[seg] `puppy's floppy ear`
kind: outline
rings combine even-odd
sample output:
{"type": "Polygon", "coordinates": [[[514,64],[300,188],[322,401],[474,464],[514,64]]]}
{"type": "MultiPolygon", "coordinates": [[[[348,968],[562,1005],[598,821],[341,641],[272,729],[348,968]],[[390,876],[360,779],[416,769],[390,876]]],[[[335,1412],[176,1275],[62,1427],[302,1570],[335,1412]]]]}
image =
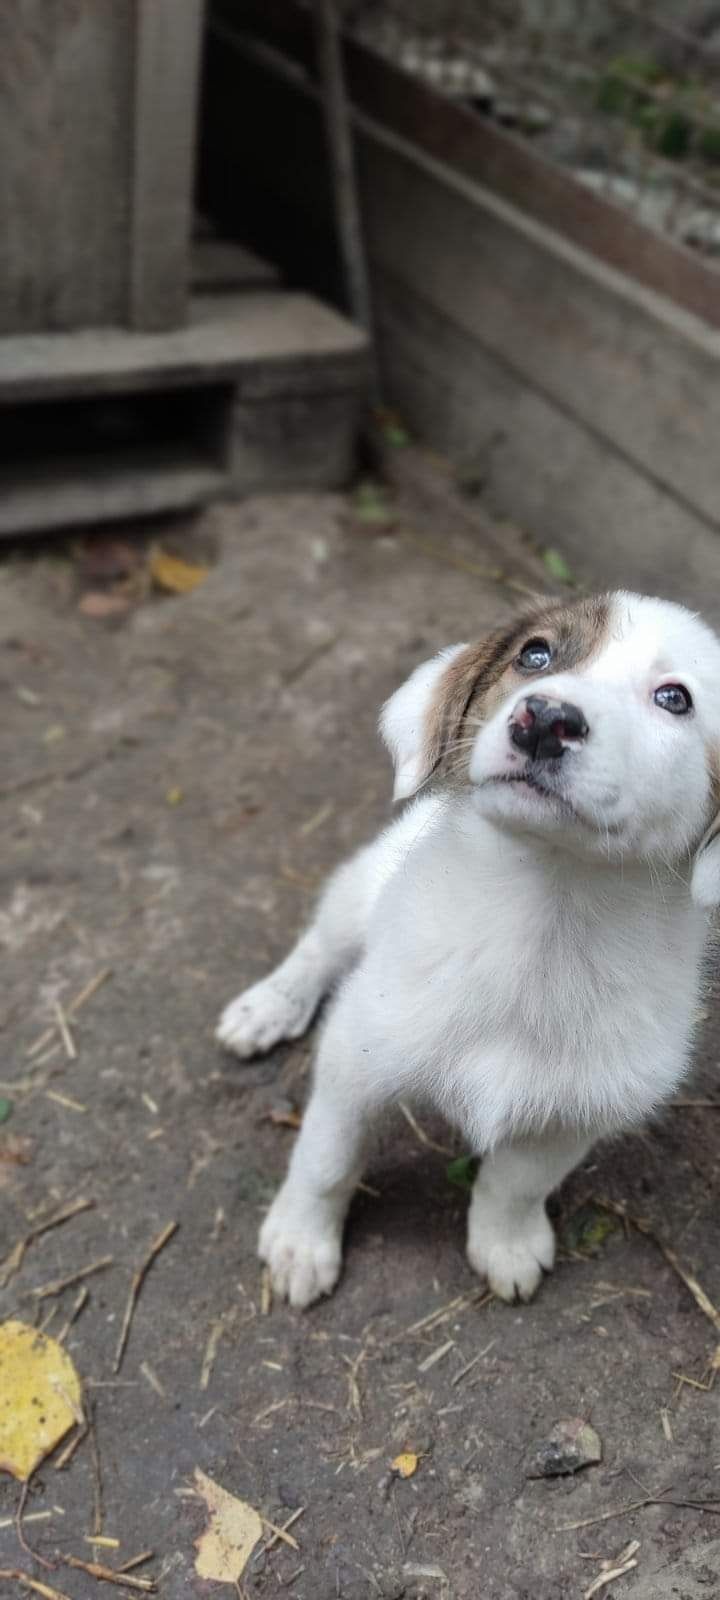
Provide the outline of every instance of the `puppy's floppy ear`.
{"type": "Polygon", "coordinates": [[[701,842],[696,853],[690,880],[691,897],[696,904],[706,909],[711,909],[720,905],[720,813],[714,820],[701,842]]]}
{"type": "Polygon", "coordinates": [[[431,774],[441,753],[430,733],[431,712],[439,693],[441,681],[451,661],[468,647],[463,643],[445,649],[432,659],[421,664],[385,704],[380,715],[380,733],[392,756],[395,768],[393,799],[397,801],[412,796],[431,774]]]}

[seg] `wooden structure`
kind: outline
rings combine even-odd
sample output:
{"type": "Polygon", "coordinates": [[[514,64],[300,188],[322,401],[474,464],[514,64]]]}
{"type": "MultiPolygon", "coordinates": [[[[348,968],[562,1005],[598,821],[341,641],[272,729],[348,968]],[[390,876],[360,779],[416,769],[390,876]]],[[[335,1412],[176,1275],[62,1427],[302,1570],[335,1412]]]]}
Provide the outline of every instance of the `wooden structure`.
{"type": "Polygon", "coordinates": [[[191,242],[204,0],[6,0],[0,56],[0,336],[0,533],[9,534],[197,505],[213,494],[283,482],[340,484],[351,471],[357,423],[366,381],[367,341],[349,322],[306,296],[286,294],[268,264],[222,240],[191,242]]]}

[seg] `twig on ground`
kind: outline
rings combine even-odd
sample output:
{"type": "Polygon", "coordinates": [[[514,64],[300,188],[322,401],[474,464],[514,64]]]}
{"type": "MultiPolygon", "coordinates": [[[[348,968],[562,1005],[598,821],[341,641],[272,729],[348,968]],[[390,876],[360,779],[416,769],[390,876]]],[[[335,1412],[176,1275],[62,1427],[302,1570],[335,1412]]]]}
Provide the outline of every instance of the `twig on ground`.
{"type": "Polygon", "coordinates": [[[710,1514],[720,1514],[720,1499],[695,1500],[671,1498],[665,1495],[654,1496],[649,1495],[641,1499],[621,1507],[616,1507],[592,1517],[556,1526],[554,1531],[574,1531],[628,1515],[635,1511],[644,1509],[651,1506],[669,1506],[675,1508],[697,1509],[710,1514]]]}
{"type": "Polygon", "coordinates": [[[89,1299],[89,1291],[84,1285],[79,1291],[69,1315],[56,1337],[58,1343],[63,1344],[71,1328],[86,1305],[89,1299]]]}
{"type": "Polygon", "coordinates": [[[88,1562],[81,1558],[71,1555],[63,1554],[58,1558],[71,1568],[83,1571],[99,1580],[113,1584],[128,1587],[146,1593],[154,1593],[157,1588],[156,1580],[152,1579],[135,1577],[126,1573],[122,1574],[97,1562],[88,1562]]]}
{"type": "Polygon", "coordinates": [[[684,1267],[675,1250],[663,1240],[645,1219],[634,1216],[627,1211],[625,1206],[604,1198],[598,1201],[599,1205],[622,1218],[644,1236],[650,1238],[660,1250],[667,1262],[681,1279],[706,1317],[711,1321],[716,1330],[720,1334],[720,1312],[714,1305],[694,1275],[684,1267]]]}
{"type": "Polygon", "coordinates": [[[479,1310],[483,1308],[494,1300],[496,1295],[491,1291],[480,1289],[468,1295],[460,1295],[445,1305],[428,1314],[387,1341],[391,1344],[429,1330],[450,1319],[461,1311],[473,1305],[479,1310]]]}
{"type": "Polygon", "coordinates": [[[631,1540],[613,1562],[603,1561],[601,1571],[591,1583],[584,1593],[583,1600],[589,1600],[603,1588],[628,1572],[637,1567],[636,1555],[641,1543],[637,1540],[631,1540]]]}
{"type": "MultiPolygon", "coordinates": [[[[62,1014],[66,1022],[80,1011],[112,974],[112,968],[105,968],[92,979],[73,999],[62,1014]]],[[[46,1029],[26,1050],[26,1058],[31,1059],[40,1053],[54,1038],[59,1026],[59,1018],[55,1023],[46,1029]]]]}
{"type": "Polygon", "coordinates": [[[16,1244],[10,1254],[5,1260],[0,1271],[0,1288],[5,1288],[14,1274],[19,1270],[27,1250],[32,1243],[46,1232],[60,1225],[85,1211],[94,1207],[95,1203],[93,1199],[79,1198],[34,1227],[21,1239],[16,1244]]]}
{"type": "Polygon", "coordinates": [[[303,1515],[306,1508],[302,1506],[295,1511],[281,1527],[276,1527],[261,1514],[262,1523],[272,1530],[272,1536],[263,1547],[263,1553],[268,1554],[280,1540],[289,1545],[297,1551],[299,1547],[296,1540],[289,1535],[289,1530],[299,1519],[303,1515]]]}
{"type": "Polygon", "coordinates": [[[15,1581],[33,1593],[41,1596],[45,1600],[69,1600],[68,1596],[62,1591],[28,1575],[19,1569],[0,1569],[0,1578],[15,1581]]]}
{"type": "Polygon", "coordinates": [[[55,1000],[53,1008],[55,1012],[58,1031],[68,1059],[73,1060],[77,1059],[77,1050],[69,1026],[67,1016],[59,1000],[55,1000]]]}
{"type": "Polygon", "coordinates": [[[491,1348],[497,1343],[497,1339],[493,1339],[472,1360],[455,1373],[451,1380],[451,1387],[457,1386],[469,1373],[484,1356],[488,1354],[491,1348]]]}
{"type": "Polygon", "coordinates": [[[119,1372],[125,1352],[135,1308],[145,1278],[153,1262],[178,1229],[178,1221],[170,1221],[153,1242],[143,1262],[133,1277],[120,1331],[113,1367],[115,1375],[119,1372]]]}
{"type": "Polygon", "coordinates": [[[140,1553],[117,1568],[118,1574],[123,1574],[128,1572],[154,1558],[155,1554],[154,1550],[148,1550],[140,1553]]]}
{"type": "Polygon", "coordinates": [[[418,1372],[425,1373],[433,1367],[447,1355],[451,1349],[455,1347],[456,1340],[450,1339],[430,1353],[423,1361],[418,1364],[418,1372]]]}
{"type": "Polygon", "coordinates": [[[79,1282],[114,1264],[114,1257],[108,1256],[99,1259],[80,1269],[62,1279],[55,1280],[45,1285],[27,1291],[28,1296],[40,1301],[49,1297],[59,1295],[79,1282]]]}
{"type": "Polygon", "coordinates": [[[418,1139],[424,1146],[446,1156],[451,1156],[455,1154],[453,1150],[433,1140],[422,1128],[417,1121],[409,1107],[403,1102],[398,1102],[399,1108],[403,1116],[418,1139]]]}

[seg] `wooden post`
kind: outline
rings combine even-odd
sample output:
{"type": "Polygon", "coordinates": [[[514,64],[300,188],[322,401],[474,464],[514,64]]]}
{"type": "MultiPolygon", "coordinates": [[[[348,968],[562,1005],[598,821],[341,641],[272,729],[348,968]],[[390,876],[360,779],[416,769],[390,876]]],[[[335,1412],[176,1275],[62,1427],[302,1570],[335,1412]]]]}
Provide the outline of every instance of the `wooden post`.
{"type": "Polygon", "coordinates": [[[197,103],[204,0],[134,0],[135,51],[128,291],[128,324],[136,329],[167,329],[181,324],[185,317],[195,149],[197,103]]]}

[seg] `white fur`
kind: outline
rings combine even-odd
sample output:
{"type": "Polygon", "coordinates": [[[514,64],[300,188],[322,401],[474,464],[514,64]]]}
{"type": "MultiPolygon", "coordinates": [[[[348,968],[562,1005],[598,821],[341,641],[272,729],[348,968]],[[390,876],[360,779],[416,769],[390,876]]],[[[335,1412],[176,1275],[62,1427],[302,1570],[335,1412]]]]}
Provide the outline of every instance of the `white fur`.
{"type": "MultiPolygon", "coordinates": [[[[313,1092],[286,1179],[261,1230],[260,1247],[277,1291],[300,1307],[331,1290],[340,1272],[343,1223],[373,1121],[387,1104],[408,1097],[441,1110],[484,1159],[474,1188],[468,1227],[468,1260],[503,1298],[530,1297],[553,1262],[554,1242],[544,1200],[597,1138],[637,1124],[673,1093],[687,1067],[706,930],[704,908],[720,901],[720,841],[712,839],[691,862],[711,807],[709,753],[720,749],[720,644],[701,622],[669,603],[620,594],[612,599],[610,632],[601,649],[574,671],[516,683],[496,713],[472,732],[466,782],[417,799],[395,824],[336,873],[320,903],[315,922],[280,968],[225,1009],[218,1032],[219,1041],[245,1056],[303,1032],[323,995],[342,980],[320,1037],[313,1092]],[[530,691],[579,704],[591,729],[587,740],[567,749],[551,777],[554,799],[506,779],[522,776],[524,757],[509,741],[508,717],[530,691]],[[653,690],[666,681],[686,684],[695,705],[690,717],[674,717],[653,703],[653,690]]],[[[427,709],[454,649],[417,670],[383,711],[382,729],[397,765],[396,793],[407,795],[423,781],[423,733],[427,709]]]]}

